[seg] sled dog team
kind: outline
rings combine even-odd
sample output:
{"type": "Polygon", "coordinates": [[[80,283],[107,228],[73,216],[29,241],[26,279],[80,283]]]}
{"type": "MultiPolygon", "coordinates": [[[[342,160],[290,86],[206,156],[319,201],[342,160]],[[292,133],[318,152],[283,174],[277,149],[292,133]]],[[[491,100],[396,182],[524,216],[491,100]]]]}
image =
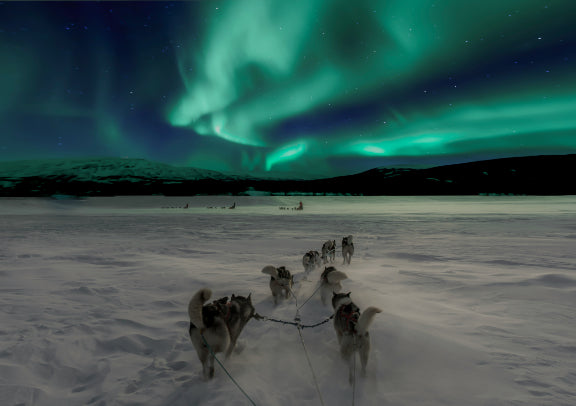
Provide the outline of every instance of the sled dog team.
{"type": "MultiPolygon", "coordinates": [[[[204,288],[195,293],[189,303],[188,310],[190,320],[189,335],[202,364],[204,380],[211,379],[214,375],[214,354],[224,352],[227,359],[232,353],[238,338],[246,324],[256,314],[251,299],[251,294],[247,297],[232,295],[230,301],[225,297],[206,304],[211,299],[211,289],[204,288]]],[[[353,369],[355,353],[358,352],[361,360],[361,373],[365,375],[370,349],[370,339],[368,329],[374,318],[381,310],[375,307],[369,307],[362,312],[351,300],[351,293],[340,293],[342,289],[341,281],[347,279],[347,275],[330,265],[325,267],[320,277],[320,299],[325,306],[330,298],[334,312],[333,320],[342,358],[349,364],[349,382],[353,383],[353,369]]],[[[270,286],[275,306],[282,300],[290,297],[294,283],[293,275],[284,267],[275,267],[268,264],[261,272],[270,276],[270,286]]],[[[302,263],[306,274],[325,264],[334,262],[336,246],[335,240],[328,240],[322,246],[322,254],[316,251],[310,251],[303,255],[302,263]]],[[[354,251],[353,238],[350,234],[342,239],[342,248],[343,264],[349,264],[354,251]]]]}

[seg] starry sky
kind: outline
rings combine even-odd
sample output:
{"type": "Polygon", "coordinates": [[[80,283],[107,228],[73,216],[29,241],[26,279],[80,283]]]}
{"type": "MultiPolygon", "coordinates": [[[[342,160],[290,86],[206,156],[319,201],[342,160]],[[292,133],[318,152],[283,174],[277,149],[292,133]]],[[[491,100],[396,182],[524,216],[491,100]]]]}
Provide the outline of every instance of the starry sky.
{"type": "Polygon", "coordinates": [[[141,158],[181,166],[191,166],[230,173],[312,178],[355,173],[381,166],[423,167],[513,156],[576,153],[576,5],[570,0],[199,0],[182,2],[124,1],[0,2],[0,160],[99,157],[141,158]]]}

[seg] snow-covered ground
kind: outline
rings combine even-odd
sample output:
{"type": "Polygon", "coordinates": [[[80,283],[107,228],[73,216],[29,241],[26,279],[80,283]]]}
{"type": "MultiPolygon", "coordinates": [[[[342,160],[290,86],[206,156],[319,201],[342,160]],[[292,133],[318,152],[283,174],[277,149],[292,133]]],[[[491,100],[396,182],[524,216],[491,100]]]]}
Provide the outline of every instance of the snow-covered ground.
{"type": "MultiPolygon", "coordinates": [[[[231,294],[252,295],[258,314],[291,321],[297,312],[294,298],[274,307],[266,276],[260,272],[264,265],[284,265],[296,273],[296,293],[300,305],[315,289],[320,270],[304,281],[301,259],[306,250],[319,250],[323,241],[353,234],[357,250],[350,266],[342,266],[339,254],[336,265],[350,277],[342,283],[362,309],[373,304],[383,309],[371,327],[372,351],[366,378],[357,377],[354,400],[331,322],[302,332],[325,405],[575,405],[576,397],[576,197],[237,197],[125,197],[62,201],[42,199],[0,199],[0,405],[243,405],[250,404],[219,366],[212,382],[201,380],[201,367],[188,336],[187,302],[200,287],[211,287],[215,298],[231,294]],[[302,199],[305,211],[279,210],[279,206],[295,207],[302,199]],[[236,210],[221,209],[236,201],[236,210]]],[[[321,405],[296,327],[252,319],[240,337],[240,349],[224,365],[257,405],[321,405]]],[[[304,325],[322,321],[332,313],[315,295],[300,311],[304,325]]]]}

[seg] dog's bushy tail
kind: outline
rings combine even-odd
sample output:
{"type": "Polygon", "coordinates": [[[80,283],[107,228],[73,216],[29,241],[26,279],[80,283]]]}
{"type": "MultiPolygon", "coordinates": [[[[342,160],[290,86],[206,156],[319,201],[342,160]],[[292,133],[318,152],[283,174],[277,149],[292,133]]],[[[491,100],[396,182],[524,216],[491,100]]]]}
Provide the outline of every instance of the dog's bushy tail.
{"type": "Polygon", "coordinates": [[[271,265],[268,265],[264,267],[261,272],[265,274],[267,274],[275,278],[276,279],[278,279],[278,273],[277,268],[271,265]]]}
{"type": "Polygon", "coordinates": [[[346,274],[345,273],[340,271],[335,270],[330,272],[329,272],[326,277],[328,281],[330,284],[334,284],[340,282],[340,281],[348,278],[346,274]]]}
{"type": "Polygon", "coordinates": [[[189,303],[188,310],[189,317],[191,322],[197,327],[201,329],[205,327],[203,323],[202,310],[203,306],[210,298],[212,294],[211,290],[207,288],[203,288],[194,294],[189,303]]]}
{"type": "Polygon", "coordinates": [[[371,306],[364,310],[359,318],[358,323],[356,327],[358,334],[362,335],[367,331],[377,313],[381,313],[382,311],[381,309],[371,306]]]}

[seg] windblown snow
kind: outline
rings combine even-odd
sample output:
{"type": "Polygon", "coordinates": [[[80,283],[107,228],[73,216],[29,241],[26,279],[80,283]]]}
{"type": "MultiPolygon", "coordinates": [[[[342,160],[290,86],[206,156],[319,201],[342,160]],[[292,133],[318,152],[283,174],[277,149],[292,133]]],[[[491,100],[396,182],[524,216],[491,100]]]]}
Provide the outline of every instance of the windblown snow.
{"type": "Polygon", "coordinates": [[[293,322],[298,303],[303,324],[315,324],[332,315],[332,309],[321,304],[318,293],[305,303],[317,286],[320,269],[305,277],[301,257],[309,250],[320,250],[323,241],[354,235],[355,253],[349,266],[343,266],[339,251],[334,265],[349,276],[341,283],[361,310],[373,305],[383,309],[370,327],[372,346],[366,378],[357,374],[355,390],[348,383],[348,368],[340,358],[337,340],[331,322],[301,331],[310,360],[308,364],[297,328],[288,324],[251,320],[241,335],[237,352],[222,364],[257,406],[310,405],[329,405],[460,405],[568,406],[576,403],[576,197],[304,197],[304,211],[281,210],[277,207],[297,207],[298,197],[123,197],[65,201],[8,198],[0,200],[0,405],[251,405],[218,364],[213,381],[203,381],[201,364],[188,337],[187,302],[199,288],[209,287],[214,297],[251,294],[258,314],[293,322]],[[295,275],[295,297],[274,306],[264,265],[287,266],[295,275]]]}

